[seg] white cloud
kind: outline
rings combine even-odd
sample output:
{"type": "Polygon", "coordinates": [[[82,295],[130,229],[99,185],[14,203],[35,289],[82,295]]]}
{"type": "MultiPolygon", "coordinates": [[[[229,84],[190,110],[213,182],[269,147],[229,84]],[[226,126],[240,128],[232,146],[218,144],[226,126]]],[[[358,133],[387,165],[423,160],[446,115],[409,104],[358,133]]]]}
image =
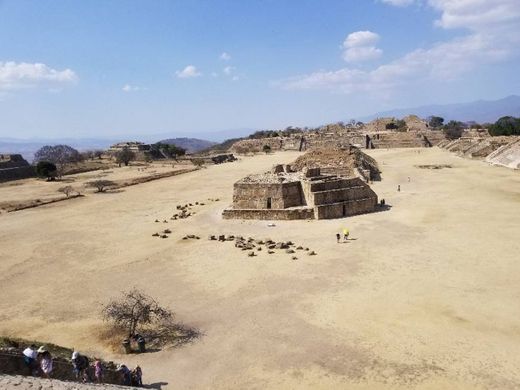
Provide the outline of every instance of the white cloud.
{"type": "Polygon", "coordinates": [[[240,77],[235,75],[235,76],[232,77],[232,81],[237,81],[241,78],[240,77]]]}
{"type": "Polygon", "coordinates": [[[142,90],[142,88],[138,86],[127,84],[125,84],[122,88],[123,91],[126,92],[133,92],[142,90]]]}
{"type": "Polygon", "coordinates": [[[371,46],[375,44],[380,38],[378,34],[370,31],[358,31],[349,34],[345,40],[343,44],[343,48],[351,48],[365,46],[371,46]]]}
{"type": "Polygon", "coordinates": [[[358,62],[372,60],[378,58],[382,55],[382,50],[376,47],[375,44],[379,41],[380,37],[378,34],[370,31],[357,31],[349,34],[343,43],[342,47],[345,49],[343,53],[343,59],[348,62],[358,62]]]}
{"type": "Polygon", "coordinates": [[[189,65],[184,68],[184,69],[180,71],[176,71],[176,74],[178,78],[191,78],[198,77],[202,75],[197,69],[194,65],[189,65]]]}
{"type": "Polygon", "coordinates": [[[409,6],[415,2],[415,0],[380,0],[384,3],[386,3],[394,6],[403,7],[409,6]]]}
{"type": "Polygon", "coordinates": [[[226,66],[223,70],[223,72],[227,75],[231,75],[236,68],[232,66],[226,66]]]}
{"type": "Polygon", "coordinates": [[[358,47],[347,49],[343,54],[343,59],[347,62],[359,62],[371,60],[379,58],[382,54],[382,50],[372,46],[366,47],[358,47]]]}
{"type": "Polygon", "coordinates": [[[77,75],[71,69],[59,70],[54,69],[42,63],[32,63],[0,62],[0,90],[11,90],[35,87],[41,85],[60,85],[60,84],[76,82],[78,79],[77,75]]]}
{"type": "Polygon", "coordinates": [[[231,56],[226,52],[224,52],[220,55],[220,59],[224,61],[228,61],[231,60],[231,56]]]}
{"type": "MultiPolygon", "coordinates": [[[[380,93],[384,91],[409,91],[422,82],[441,82],[457,78],[483,64],[504,61],[520,55],[520,0],[496,0],[492,2],[485,0],[428,0],[428,5],[440,12],[440,17],[434,23],[442,29],[463,28],[467,33],[453,39],[437,43],[428,48],[418,48],[395,60],[369,70],[350,68],[345,68],[333,71],[319,71],[282,80],[275,84],[287,89],[325,89],[347,93],[362,91],[373,93],[380,93]]],[[[369,34],[359,34],[349,40],[350,34],[342,45],[345,49],[344,58],[348,61],[348,50],[371,47],[378,40],[369,34]],[[360,42],[367,43],[364,47],[360,42]]],[[[369,48],[352,54],[356,57],[371,56],[369,48]]]]}

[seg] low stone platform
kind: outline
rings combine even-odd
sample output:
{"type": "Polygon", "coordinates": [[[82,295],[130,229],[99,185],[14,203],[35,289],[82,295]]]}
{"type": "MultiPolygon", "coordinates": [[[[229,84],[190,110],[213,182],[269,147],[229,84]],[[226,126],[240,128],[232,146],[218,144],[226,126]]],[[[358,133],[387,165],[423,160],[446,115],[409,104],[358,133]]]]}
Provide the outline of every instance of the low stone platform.
{"type": "Polygon", "coordinates": [[[105,384],[82,383],[62,381],[54,379],[45,379],[36,377],[16,375],[0,375],[0,389],[5,390],[15,389],[18,390],[89,390],[116,389],[128,389],[129,387],[105,384]]]}

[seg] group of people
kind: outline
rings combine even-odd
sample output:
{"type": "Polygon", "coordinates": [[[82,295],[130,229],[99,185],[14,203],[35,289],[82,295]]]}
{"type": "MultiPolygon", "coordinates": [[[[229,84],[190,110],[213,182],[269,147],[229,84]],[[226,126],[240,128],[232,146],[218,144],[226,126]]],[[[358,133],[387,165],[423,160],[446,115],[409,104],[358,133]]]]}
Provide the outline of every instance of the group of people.
{"type": "MultiPolygon", "coordinates": [[[[53,358],[49,351],[43,345],[38,348],[33,344],[23,351],[24,364],[30,372],[30,375],[36,376],[40,375],[44,378],[50,378],[53,370],[53,358]]],[[[91,366],[88,357],[74,350],[71,357],[73,372],[78,381],[103,383],[104,375],[104,368],[100,359],[96,358],[91,366]]],[[[130,386],[142,387],[142,369],[137,365],[132,371],[125,364],[118,364],[116,371],[120,377],[120,384],[130,386]]]]}
{"type": "MultiPolygon", "coordinates": [[[[345,228],[343,230],[343,242],[347,242],[349,235],[349,229],[345,228]]],[[[340,243],[341,241],[341,233],[337,233],[336,235],[337,243],[340,243]]]]}
{"type": "Polygon", "coordinates": [[[44,346],[40,346],[37,350],[35,345],[32,344],[23,351],[24,364],[32,375],[37,375],[41,372],[41,376],[45,378],[49,378],[53,370],[53,360],[52,356],[48,350],[44,346]]]}
{"type": "MultiPolygon", "coordinates": [[[[104,375],[104,368],[100,359],[95,359],[94,363],[90,366],[88,357],[80,354],[76,351],[74,351],[71,358],[73,366],[73,370],[78,380],[82,380],[84,382],[89,382],[94,381],[102,384],[104,375]],[[95,378],[91,378],[91,372],[92,370],[95,378]]],[[[125,364],[118,364],[116,371],[120,377],[120,384],[128,386],[134,386],[138,387],[142,386],[142,369],[137,365],[132,371],[125,364]]]]}

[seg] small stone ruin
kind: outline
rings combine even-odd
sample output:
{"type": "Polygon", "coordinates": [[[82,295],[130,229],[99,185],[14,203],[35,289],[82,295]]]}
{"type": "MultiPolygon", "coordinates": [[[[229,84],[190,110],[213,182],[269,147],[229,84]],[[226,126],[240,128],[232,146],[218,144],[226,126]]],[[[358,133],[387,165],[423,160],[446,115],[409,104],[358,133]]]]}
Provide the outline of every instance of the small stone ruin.
{"type": "Polygon", "coordinates": [[[378,203],[377,194],[359,177],[349,178],[322,174],[319,168],[305,168],[301,171],[293,172],[290,165],[277,165],[270,172],[247,176],[234,184],[233,203],[231,207],[223,211],[223,218],[228,219],[292,220],[297,219],[325,219],[340,218],[375,211],[378,203]]]}

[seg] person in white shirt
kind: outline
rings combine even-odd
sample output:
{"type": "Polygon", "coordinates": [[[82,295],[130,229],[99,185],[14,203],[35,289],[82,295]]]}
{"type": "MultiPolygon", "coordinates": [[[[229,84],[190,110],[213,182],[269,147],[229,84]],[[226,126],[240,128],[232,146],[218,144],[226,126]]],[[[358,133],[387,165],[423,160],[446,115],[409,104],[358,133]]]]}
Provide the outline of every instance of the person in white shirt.
{"type": "Polygon", "coordinates": [[[24,362],[25,366],[29,369],[32,375],[36,375],[35,374],[37,363],[36,359],[37,357],[36,345],[32,344],[23,351],[24,362]]]}

